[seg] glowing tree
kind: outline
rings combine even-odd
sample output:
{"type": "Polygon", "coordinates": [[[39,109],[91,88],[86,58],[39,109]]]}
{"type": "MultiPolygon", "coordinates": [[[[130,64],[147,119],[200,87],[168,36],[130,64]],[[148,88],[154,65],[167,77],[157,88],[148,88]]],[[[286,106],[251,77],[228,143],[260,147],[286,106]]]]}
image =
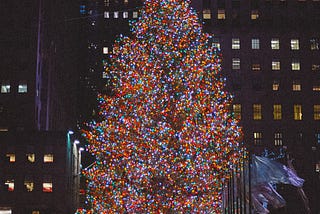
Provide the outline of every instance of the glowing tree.
{"type": "Polygon", "coordinates": [[[220,212],[221,198],[221,190],[229,175],[229,171],[240,162],[242,154],[240,143],[241,131],[229,110],[232,97],[224,90],[225,79],[221,77],[219,50],[212,46],[212,37],[202,32],[202,27],[195,12],[189,7],[190,0],[146,0],[139,20],[131,23],[133,38],[121,36],[115,43],[111,62],[107,69],[114,79],[113,96],[98,95],[101,120],[89,122],[83,133],[89,143],[87,148],[96,158],[95,164],[85,172],[89,180],[88,189],[89,195],[88,200],[92,205],[95,213],[199,213],[220,212]]]}

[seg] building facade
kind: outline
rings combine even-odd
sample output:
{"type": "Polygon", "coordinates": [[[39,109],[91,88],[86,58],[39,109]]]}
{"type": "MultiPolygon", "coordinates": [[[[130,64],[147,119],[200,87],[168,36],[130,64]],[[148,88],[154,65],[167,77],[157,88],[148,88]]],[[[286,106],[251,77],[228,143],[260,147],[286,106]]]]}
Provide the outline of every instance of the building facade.
{"type": "MultiPolygon", "coordinates": [[[[266,150],[275,154],[285,150],[287,159],[293,160],[293,165],[299,176],[305,179],[304,190],[309,200],[309,206],[313,213],[319,212],[320,208],[318,203],[320,199],[319,190],[320,185],[319,172],[320,154],[319,150],[320,128],[319,108],[320,95],[319,91],[320,79],[320,31],[315,26],[319,26],[320,1],[270,1],[266,0],[230,1],[221,1],[203,1],[200,10],[206,31],[215,35],[215,45],[221,48],[223,59],[222,69],[227,79],[227,87],[234,95],[233,113],[242,121],[240,123],[243,127],[245,144],[249,151],[256,154],[261,154],[266,150]]],[[[280,213],[304,213],[305,209],[302,198],[297,194],[297,190],[293,190],[287,187],[278,190],[284,192],[284,196],[287,200],[287,210],[280,213]]]]}
{"type": "Polygon", "coordinates": [[[81,152],[77,146],[71,139],[71,135],[64,132],[45,132],[4,132],[0,133],[1,144],[0,157],[1,157],[0,166],[1,170],[0,175],[1,186],[0,187],[0,213],[6,212],[15,214],[66,213],[64,214],[74,213],[77,207],[79,189],[81,152]]]}
{"type": "Polygon", "coordinates": [[[1,2],[1,13],[3,17],[0,22],[2,31],[0,41],[1,45],[0,82],[0,129],[4,131],[9,130],[64,130],[74,127],[76,123],[76,104],[78,80],[78,72],[80,58],[77,31],[79,23],[72,18],[79,15],[77,1],[49,1],[37,0],[39,1],[21,3],[17,1],[9,1],[1,2]]]}
{"type": "Polygon", "coordinates": [[[66,133],[71,129],[75,130],[77,123],[77,108],[79,73],[81,57],[78,38],[79,16],[79,4],[78,0],[70,1],[53,0],[55,1],[36,0],[38,1],[0,1],[0,26],[1,30],[0,37],[0,149],[0,213],[14,213],[18,214],[31,213],[35,214],[44,213],[71,213],[75,211],[79,193],[78,186],[75,182],[80,165],[80,161],[77,161],[79,148],[75,151],[70,147],[71,143],[67,141],[66,133]]]}

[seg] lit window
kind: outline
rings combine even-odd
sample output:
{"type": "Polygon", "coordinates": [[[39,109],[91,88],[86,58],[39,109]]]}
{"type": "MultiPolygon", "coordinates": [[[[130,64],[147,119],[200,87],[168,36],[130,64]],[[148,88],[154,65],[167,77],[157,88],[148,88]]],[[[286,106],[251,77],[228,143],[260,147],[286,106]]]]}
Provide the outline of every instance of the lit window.
{"type": "Polygon", "coordinates": [[[27,192],[32,192],[34,189],[34,183],[32,178],[30,177],[26,177],[24,183],[25,188],[27,192]]]}
{"type": "Polygon", "coordinates": [[[20,81],[18,87],[18,93],[27,93],[27,85],[26,81],[20,81]]]}
{"type": "Polygon", "coordinates": [[[312,71],[316,72],[320,71],[320,64],[312,64],[311,68],[312,70],[312,71]]]}
{"type": "Polygon", "coordinates": [[[320,120],[320,105],[314,105],[314,120],[320,120]]]}
{"type": "Polygon", "coordinates": [[[320,144],[320,133],[316,133],[315,136],[317,145],[318,144],[320,144]]]}
{"type": "Polygon", "coordinates": [[[262,132],[254,132],[253,135],[254,141],[254,145],[262,145],[262,132]]]}
{"type": "Polygon", "coordinates": [[[52,182],[44,182],[43,185],[43,192],[52,192],[53,185],[52,182]]]}
{"type": "Polygon", "coordinates": [[[211,13],[210,9],[207,9],[203,10],[203,19],[211,19],[211,13]]]}
{"type": "Polygon", "coordinates": [[[280,61],[276,60],[278,61],[272,61],[272,70],[280,70],[280,61]]]}
{"type": "Polygon", "coordinates": [[[277,131],[274,135],[274,145],[277,146],[282,146],[283,145],[282,138],[282,133],[278,132],[277,131]]]}
{"type": "Polygon", "coordinates": [[[279,39],[275,38],[274,37],[271,41],[271,49],[274,50],[279,50],[280,48],[280,44],[279,39]]]}
{"type": "Polygon", "coordinates": [[[1,84],[1,93],[10,93],[10,82],[8,81],[2,81],[1,84]]]}
{"type": "Polygon", "coordinates": [[[299,40],[297,39],[291,39],[291,50],[299,50],[299,40]]]}
{"type": "Polygon", "coordinates": [[[320,173],[320,162],[319,162],[317,163],[316,164],[315,168],[316,172],[316,173],[320,173]]]}
{"type": "Polygon", "coordinates": [[[310,41],[310,46],[311,50],[319,50],[319,39],[315,38],[312,38],[310,41]]]}
{"type": "Polygon", "coordinates": [[[279,80],[275,80],[273,81],[272,90],[274,91],[278,91],[279,90],[279,86],[280,84],[279,80]]]}
{"type": "Polygon", "coordinates": [[[126,11],[124,12],[123,13],[123,18],[126,19],[128,18],[128,12],[126,11]]]}
{"type": "Polygon", "coordinates": [[[119,18],[119,13],[120,12],[116,11],[114,13],[114,18],[119,18]]]}
{"type": "Polygon", "coordinates": [[[213,38],[212,46],[216,48],[220,49],[220,42],[219,38],[213,38]]]}
{"type": "Polygon", "coordinates": [[[104,18],[110,18],[110,15],[108,11],[105,11],[104,14],[104,18]]]}
{"type": "Polygon", "coordinates": [[[44,157],[44,163],[49,163],[53,162],[53,154],[45,154],[44,157]]]}
{"type": "Polygon", "coordinates": [[[255,71],[260,71],[261,69],[260,64],[256,63],[252,64],[252,70],[255,71]]]}
{"type": "Polygon", "coordinates": [[[281,120],[282,118],[282,106],[280,104],[277,104],[273,105],[273,116],[274,120],[281,120]]]}
{"type": "Polygon", "coordinates": [[[232,49],[240,49],[240,39],[238,38],[233,38],[232,41],[232,49]]]}
{"type": "Polygon", "coordinates": [[[133,18],[138,18],[138,13],[139,12],[135,11],[133,13],[133,18]]]}
{"type": "Polygon", "coordinates": [[[84,15],[86,12],[85,5],[80,5],[80,12],[79,10],[80,14],[84,15]]]}
{"type": "Polygon", "coordinates": [[[302,105],[295,104],[294,107],[294,120],[302,120],[302,105]]]}
{"type": "Polygon", "coordinates": [[[251,20],[255,20],[259,18],[259,11],[257,10],[252,10],[251,13],[251,20]]]}
{"type": "Polygon", "coordinates": [[[7,159],[8,157],[9,162],[13,163],[14,161],[15,163],[15,154],[6,154],[7,159]]]}
{"type": "Polygon", "coordinates": [[[29,153],[31,154],[26,154],[28,162],[33,163],[35,162],[35,154],[33,153],[29,153]]]}
{"type": "Polygon", "coordinates": [[[220,9],[218,10],[218,14],[217,18],[220,20],[222,20],[226,18],[225,14],[225,10],[224,9],[220,9]]]}
{"type": "Polygon", "coordinates": [[[233,107],[233,111],[235,118],[239,119],[240,121],[241,117],[241,104],[234,104],[233,107]]]}
{"type": "Polygon", "coordinates": [[[317,91],[320,92],[320,85],[314,85],[313,87],[313,91],[317,91]]]}
{"type": "Polygon", "coordinates": [[[253,104],[253,119],[256,120],[261,120],[262,118],[262,108],[261,104],[253,104]]]}
{"type": "Polygon", "coordinates": [[[292,86],[292,90],[295,91],[301,91],[301,84],[299,80],[294,80],[292,86]]]}
{"type": "Polygon", "coordinates": [[[291,64],[292,70],[300,70],[300,64],[299,60],[294,59],[294,61],[293,59],[291,64]]]}
{"type": "Polygon", "coordinates": [[[252,49],[260,49],[260,43],[259,39],[252,39],[252,49]]]}
{"type": "Polygon", "coordinates": [[[103,47],[103,54],[108,54],[109,50],[108,47],[103,47]]]}
{"type": "Polygon", "coordinates": [[[237,70],[241,69],[240,68],[240,59],[238,58],[232,58],[232,69],[237,70]]]}
{"type": "Polygon", "coordinates": [[[8,189],[7,187],[7,191],[11,192],[14,191],[14,179],[7,179],[5,183],[5,185],[7,185],[8,189]]]}

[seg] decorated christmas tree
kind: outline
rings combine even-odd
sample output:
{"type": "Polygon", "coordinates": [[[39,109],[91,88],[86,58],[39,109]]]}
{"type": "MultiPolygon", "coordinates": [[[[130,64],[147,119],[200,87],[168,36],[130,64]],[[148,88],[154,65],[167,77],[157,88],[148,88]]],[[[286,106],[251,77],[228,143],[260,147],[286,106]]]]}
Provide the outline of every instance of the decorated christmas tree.
{"type": "Polygon", "coordinates": [[[113,95],[98,95],[101,120],[90,121],[82,132],[88,142],[87,150],[96,157],[95,165],[84,172],[88,179],[88,201],[92,206],[95,213],[220,213],[221,191],[228,178],[230,171],[238,165],[242,158],[241,131],[230,110],[232,96],[224,90],[225,80],[220,73],[221,56],[218,49],[212,45],[213,37],[203,32],[196,13],[189,5],[191,0],[146,0],[139,19],[131,23],[132,38],[121,36],[115,43],[110,65],[106,68],[113,80],[113,95]]]}

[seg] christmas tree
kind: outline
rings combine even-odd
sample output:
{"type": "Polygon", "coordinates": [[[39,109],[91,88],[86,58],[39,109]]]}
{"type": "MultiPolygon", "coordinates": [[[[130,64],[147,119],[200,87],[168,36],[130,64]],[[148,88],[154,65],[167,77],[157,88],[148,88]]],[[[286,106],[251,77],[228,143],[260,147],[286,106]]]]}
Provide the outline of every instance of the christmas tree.
{"type": "Polygon", "coordinates": [[[83,133],[88,142],[87,150],[97,158],[95,164],[84,173],[88,179],[88,200],[91,204],[95,213],[199,213],[220,212],[221,192],[230,172],[241,160],[242,155],[240,127],[230,111],[232,96],[224,90],[225,80],[220,73],[221,56],[218,49],[212,45],[213,37],[203,32],[196,13],[189,5],[191,0],[146,0],[139,19],[131,23],[132,38],[121,36],[115,43],[110,65],[106,69],[113,78],[113,95],[98,95],[101,120],[89,122],[83,133]]]}

